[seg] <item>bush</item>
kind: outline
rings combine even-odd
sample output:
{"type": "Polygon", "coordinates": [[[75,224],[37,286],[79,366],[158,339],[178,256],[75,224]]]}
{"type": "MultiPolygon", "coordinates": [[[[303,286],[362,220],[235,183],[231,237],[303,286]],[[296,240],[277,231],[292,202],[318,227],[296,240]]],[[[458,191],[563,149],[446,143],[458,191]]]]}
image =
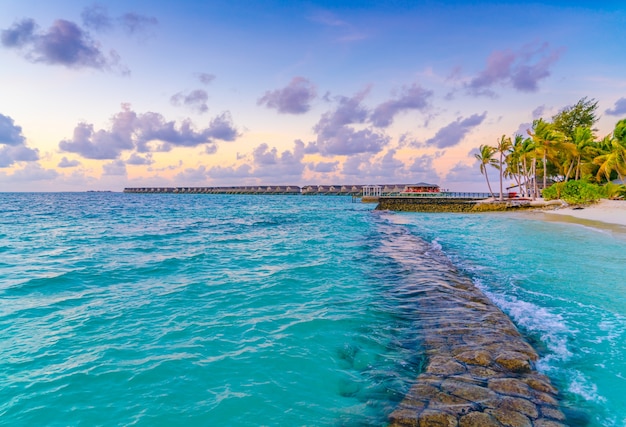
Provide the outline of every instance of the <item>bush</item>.
{"type": "Polygon", "coordinates": [[[576,204],[591,203],[603,198],[607,197],[607,189],[599,185],[590,183],[585,180],[575,180],[571,181],[557,183],[543,190],[542,192],[544,199],[548,200],[561,199],[570,204],[576,204]]]}
{"type": "Polygon", "coordinates": [[[621,199],[626,198],[626,185],[614,184],[610,182],[603,185],[604,193],[604,197],[611,199],[621,199]]]}

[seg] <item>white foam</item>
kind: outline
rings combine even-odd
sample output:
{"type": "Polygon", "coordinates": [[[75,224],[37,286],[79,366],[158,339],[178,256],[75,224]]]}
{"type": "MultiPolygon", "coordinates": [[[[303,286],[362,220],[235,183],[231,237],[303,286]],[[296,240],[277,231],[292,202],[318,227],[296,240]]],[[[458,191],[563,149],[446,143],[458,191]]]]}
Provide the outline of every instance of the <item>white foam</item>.
{"type": "Polygon", "coordinates": [[[599,394],[596,385],[585,378],[583,374],[578,371],[571,371],[569,376],[571,379],[568,387],[568,391],[574,394],[576,394],[584,398],[585,400],[600,403],[604,403],[608,400],[599,394]]]}
{"type": "Polygon", "coordinates": [[[520,300],[514,296],[508,296],[492,292],[487,289],[479,278],[474,278],[474,284],[498,306],[510,316],[514,320],[516,324],[531,332],[539,334],[542,340],[548,348],[551,354],[544,357],[549,360],[557,360],[564,361],[568,359],[572,356],[572,352],[568,349],[567,344],[568,336],[575,332],[569,329],[565,323],[561,315],[552,313],[545,308],[526,301],[520,300]]]}
{"type": "Polygon", "coordinates": [[[442,251],[442,247],[438,240],[438,238],[436,238],[431,242],[431,246],[437,251],[442,251]]]}

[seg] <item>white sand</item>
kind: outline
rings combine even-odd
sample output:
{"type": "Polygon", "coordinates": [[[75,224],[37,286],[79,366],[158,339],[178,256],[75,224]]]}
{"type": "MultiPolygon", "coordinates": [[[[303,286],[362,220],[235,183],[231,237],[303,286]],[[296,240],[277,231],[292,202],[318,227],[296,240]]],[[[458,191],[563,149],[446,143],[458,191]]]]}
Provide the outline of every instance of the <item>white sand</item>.
{"type": "Polygon", "coordinates": [[[571,207],[565,207],[548,211],[546,213],[558,215],[564,215],[580,219],[595,221],[611,224],[626,226],[626,201],[622,200],[602,200],[597,203],[587,206],[582,209],[574,209],[571,207]]]}

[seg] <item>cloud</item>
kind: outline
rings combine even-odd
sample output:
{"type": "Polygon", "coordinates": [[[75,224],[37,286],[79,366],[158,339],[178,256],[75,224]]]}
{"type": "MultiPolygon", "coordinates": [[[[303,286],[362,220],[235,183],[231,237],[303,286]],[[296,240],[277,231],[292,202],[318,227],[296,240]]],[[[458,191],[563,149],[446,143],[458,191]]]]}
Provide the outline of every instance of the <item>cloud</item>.
{"type": "MultiPolygon", "coordinates": [[[[251,172],[252,167],[248,164],[243,164],[237,167],[228,167],[216,166],[211,168],[207,171],[207,175],[212,178],[221,180],[226,179],[235,179],[250,178],[251,172]]],[[[236,182],[241,182],[239,181],[233,181],[236,182]]]]}
{"type": "Polygon", "coordinates": [[[349,155],[365,153],[378,153],[389,143],[390,139],[388,136],[374,131],[370,129],[355,130],[347,126],[343,126],[336,130],[333,135],[320,140],[319,137],[315,146],[320,154],[329,156],[332,155],[349,155]]]}
{"type": "Polygon", "coordinates": [[[182,183],[179,185],[188,186],[205,186],[208,178],[208,169],[204,166],[200,166],[196,168],[187,168],[183,171],[178,174],[174,178],[174,182],[182,183]]]}
{"type": "Polygon", "coordinates": [[[366,177],[371,180],[386,181],[386,182],[399,180],[403,182],[406,181],[409,175],[404,163],[395,157],[398,152],[394,149],[390,149],[379,159],[370,163],[368,168],[365,169],[366,177]]]}
{"type": "Polygon", "coordinates": [[[95,4],[87,7],[81,12],[81,17],[83,25],[87,28],[93,29],[95,31],[106,31],[112,28],[113,24],[112,20],[109,16],[106,7],[99,4],[95,4]]]}
{"type": "Polygon", "coordinates": [[[57,166],[60,168],[68,168],[75,167],[80,165],[80,162],[77,160],[69,160],[64,156],[58,164],[57,166]]]}
{"type": "Polygon", "coordinates": [[[119,21],[125,31],[129,34],[133,34],[144,31],[148,28],[154,26],[158,25],[158,21],[155,17],[150,17],[130,12],[131,13],[126,13],[119,18],[119,21]]]}
{"type": "Polygon", "coordinates": [[[128,34],[133,34],[144,31],[149,28],[158,24],[158,20],[154,17],[150,17],[131,12],[126,13],[114,19],[109,15],[106,7],[100,4],[95,4],[85,8],[81,14],[81,18],[84,26],[97,32],[104,32],[113,29],[116,25],[122,28],[128,34]]]}
{"type": "Polygon", "coordinates": [[[36,28],[36,24],[34,20],[30,19],[24,19],[23,21],[17,22],[10,28],[1,32],[0,36],[0,40],[3,46],[11,48],[21,48],[26,45],[33,42],[35,38],[34,32],[36,28]]]}
{"type": "Polygon", "coordinates": [[[386,127],[390,125],[397,114],[404,111],[413,110],[425,110],[429,105],[429,101],[433,95],[433,91],[424,89],[414,83],[411,87],[403,87],[401,95],[396,99],[390,100],[379,105],[374,111],[371,118],[374,126],[381,127],[386,127]]]}
{"type": "Polygon", "coordinates": [[[539,106],[532,111],[532,116],[533,120],[542,117],[546,110],[546,109],[545,105],[540,105],[542,106],[539,106]]]}
{"type": "Polygon", "coordinates": [[[330,29],[335,33],[336,41],[343,42],[351,42],[358,41],[368,38],[362,31],[360,31],[348,22],[338,17],[332,12],[325,10],[320,10],[307,17],[311,21],[320,24],[330,29]]]}
{"type": "Polygon", "coordinates": [[[470,94],[479,95],[496,96],[491,88],[496,85],[511,86],[520,92],[536,92],[540,81],[550,76],[550,67],[560,58],[563,49],[551,50],[548,43],[538,44],[529,44],[516,51],[506,50],[492,52],[488,58],[486,67],[465,86],[470,94]]]}
{"type": "Polygon", "coordinates": [[[257,101],[257,105],[264,105],[268,108],[276,109],[279,113],[294,114],[302,114],[309,111],[311,101],[316,98],[316,87],[308,79],[301,77],[294,77],[290,83],[284,88],[266,92],[264,96],[257,101]]]}
{"type": "Polygon", "coordinates": [[[336,162],[319,162],[314,164],[310,164],[309,167],[312,171],[320,173],[331,173],[337,171],[338,166],[340,162],[334,161],[336,162]]]}
{"type": "Polygon", "coordinates": [[[527,131],[532,128],[532,123],[528,122],[523,122],[525,123],[521,123],[517,129],[513,134],[514,135],[521,135],[525,137],[527,137],[528,136],[527,131]]]}
{"type": "Polygon", "coordinates": [[[460,117],[455,121],[442,128],[436,133],[434,137],[427,140],[425,144],[428,146],[435,146],[439,148],[444,148],[451,147],[461,142],[467,133],[484,121],[487,113],[483,112],[482,114],[475,114],[467,118],[463,119],[460,117]]]}
{"type": "Polygon", "coordinates": [[[363,124],[369,116],[369,110],[361,104],[368,92],[369,88],[351,97],[337,97],[338,104],[335,110],[324,113],[313,129],[317,134],[317,140],[308,144],[305,149],[305,153],[319,153],[326,156],[337,155],[349,155],[365,153],[378,153],[389,143],[390,139],[387,135],[368,128],[358,130],[348,125],[357,124],[363,124]]]}
{"type": "Polygon", "coordinates": [[[204,73],[198,73],[197,77],[200,82],[206,85],[210,84],[216,77],[214,74],[204,73]]]}
{"type": "Polygon", "coordinates": [[[364,123],[369,114],[369,110],[361,104],[365,97],[369,94],[370,88],[366,89],[356,94],[350,98],[342,96],[336,97],[338,104],[337,108],[331,112],[324,113],[319,121],[314,128],[314,132],[330,135],[337,129],[345,125],[351,124],[364,123]]]}
{"type": "Polygon", "coordinates": [[[286,150],[279,154],[276,148],[271,148],[265,143],[261,144],[254,149],[252,155],[254,168],[252,175],[259,178],[267,177],[290,178],[300,178],[304,169],[304,165],[302,161],[304,156],[304,144],[300,141],[295,141],[293,150],[286,150]]]}
{"type": "Polygon", "coordinates": [[[111,162],[103,165],[103,175],[112,176],[127,176],[126,164],[121,160],[115,160],[111,162]]]}
{"type": "Polygon", "coordinates": [[[313,22],[315,22],[326,26],[333,27],[339,27],[348,26],[347,22],[337,17],[336,15],[329,11],[323,10],[319,10],[308,17],[313,22]]]}
{"type": "Polygon", "coordinates": [[[175,106],[179,106],[183,105],[191,108],[196,111],[200,113],[206,113],[209,109],[207,105],[208,95],[206,91],[199,89],[198,90],[194,90],[187,94],[183,94],[182,92],[179,92],[170,98],[170,102],[175,106]]]}
{"type": "Polygon", "coordinates": [[[224,112],[221,114],[213,118],[210,123],[209,128],[206,129],[207,136],[224,141],[233,141],[241,135],[234,126],[232,122],[232,118],[229,112],[224,112]]]}
{"type": "Polygon", "coordinates": [[[39,160],[39,151],[36,149],[31,149],[25,145],[26,140],[22,133],[22,127],[17,125],[11,117],[0,114],[0,168],[8,167],[17,162],[29,162],[39,160]]]}
{"type": "Polygon", "coordinates": [[[122,104],[122,111],[112,116],[110,129],[102,129],[95,131],[92,124],[80,123],[75,127],[73,137],[68,140],[64,140],[59,143],[59,148],[63,151],[75,153],[85,158],[96,159],[117,159],[123,151],[137,150],[139,152],[168,151],[173,147],[193,147],[205,144],[209,145],[216,144],[215,140],[232,141],[238,137],[239,133],[233,125],[230,113],[226,112],[212,119],[208,127],[195,131],[190,119],[185,119],[179,124],[173,121],[167,121],[161,114],[153,112],[138,114],[130,109],[129,104],[122,104]],[[150,145],[151,141],[157,141],[162,143],[155,147],[150,145]]]}
{"type": "Polygon", "coordinates": [[[128,72],[126,68],[120,65],[118,53],[111,51],[107,58],[100,49],[100,44],[91,39],[89,35],[73,22],[61,19],[56,20],[48,30],[43,32],[38,32],[36,22],[30,18],[14,24],[11,28],[2,31],[1,40],[3,47],[18,49],[25,58],[31,62],[65,66],[69,68],[93,68],[101,70],[117,69],[124,73],[128,72]]]}
{"type": "Polygon", "coordinates": [[[36,149],[32,149],[27,147],[23,145],[18,145],[14,146],[5,146],[0,149],[0,167],[8,167],[12,165],[16,162],[22,161],[27,162],[35,161],[39,160],[39,151],[36,149]]]}
{"type": "Polygon", "coordinates": [[[242,183],[261,182],[267,184],[266,178],[271,178],[273,184],[289,184],[291,180],[300,180],[305,167],[303,162],[304,154],[304,144],[297,140],[294,145],[292,150],[286,150],[281,153],[274,147],[270,147],[267,143],[263,143],[254,148],[250,157],[244,156],[238,157],[241,158],[251,159],[246,163],[235,166],[216,166],[207,170],[207,174],[210,178],[234,182],[241,186],[242,183]]]}
{"type": "Polygon", "coordinates": [[[126,164],[131,165],[150,165],[154,163],[154,161],[152,158],[151,154],[149,153],[144,157],[141,156],[136,153],[132,153],[128,160],[126,160],[126,164]]]}
{"type": "Polygon", "coordinates": [[[616,115],[614,116],[622,115],[626,114],[626,98],[622,97],[616,101],[614,106],[612,109],[608,109],[604,112],[609,115],[616,115]]]}
{"type": "Polygon", "coordinates": [[[40,165],[36,163],[31,163],[33,164],[28,164],[23,168],[15,171],[12,175],[8,176],[11,183],[20,182],[45,181],[50,181],[55,179],[59,177],[59,173],[52,169],[43,169],[40,165]]]}
{"type": "Polygon", "coordinates": [[[412,179],[412,183],[423,182],[434,184],[438,184],[440,179],[438,174],[433,165],[433,160],[441,156],[441,153],[436,153],[434,154],[429,154],[416,157],[408,168],[410,172],[406,175],[412,179]]]}
{"type": "MultiPolygon", "coordinates": [[[[480,172],[477,161],[472,165],[468,165],[464,163],[460,162],[453,166],[448,172],[445,178],[445,182],[449,184],[459,184],[478,183],[482,184],[485,183],[485,178],[480,172]]],[[[473,153],[471,153],[467,156],[473,157],[473,153]]]]}
{"type": "Polygon", "coordinates": [[[20,145],[24,145],[25,139],[22,133],[22,127],[15,125],[14,121],[11,117],[0,114],[0,144],[12,145],[13,146],[20,145]]]}
{"type": "Polygon", "coordinates": [[[402,160],[396,158],[397,153],[397,149],[390,149],[381,157],[365,154],[354,156],[347,159],[343,166],[342,173],[362,182],[377,183],[384,183],[407,184],[421,181],[432,182],[436,183],[438,176],[433,166],[433,159],[439,156],[437,154],[425,155],[415,158],[410,165],[405,164],[402,160]]]}

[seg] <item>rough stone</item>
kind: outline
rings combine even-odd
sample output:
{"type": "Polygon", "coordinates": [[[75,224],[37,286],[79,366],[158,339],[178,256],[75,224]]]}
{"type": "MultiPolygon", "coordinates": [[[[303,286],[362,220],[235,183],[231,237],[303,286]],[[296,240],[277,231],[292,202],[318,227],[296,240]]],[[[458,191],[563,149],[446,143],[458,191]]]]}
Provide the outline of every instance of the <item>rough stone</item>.
{"type": "Polygon", "coordinates": [[[563,419],[556,400],[556,391],[545,376],[533,370],[533,362],[538,359],[537,353],[523,338],[510,319],[486,298],[468,279],[460,277],[451,265],[449,271],[443,270],[439,280],[424,279],[417,282],[415,313],[421,325],[417,332],[427,358],[423,373],[419,374],[414,385],[390,417],[391,427],[412,426],[496,426],[517,427],[533,425],[538,418],[547,427],[552,427],[563,419]]]}
{"type": "Polygon", "coordinates": [[[489,381],[489,388],[498,393],[506,395],[515,396],[525,397],[529,398],[533,396],[528,386],[523,382],[517,379],[513,378],[497,378],[489,381]]]}
{"type": "Polygon", "coordinates": [[[527,378],[522,380],[532,388],[539,391],[546,393],[551,393],[556,394],[557,390],[550,384],[540,379],[536,378],[527,378]]]}
{"type": "Polygon", "coordinates": [[[443,411],[433,410],[427,409],[419,415],[418,422],[418,427],[458,427],[458,422],[456,417],[450,414],[443,411]]]}
{"type": "Polygon", "coordinates": [[[485,387],[451,380],[445,380],[442,384],[442,389],[452,394],[453,395],[472,402],[480,402],[495,399],[497,396],[493,391],[485,387]]]}
{"type": "Polygon", "coordinates": [[[560,421],[564,421],[566,417],[565,416],[559,409],[554,407],[548,406],[544,406],[540,408],[541,414],[543,417],[560,421]]]}
{"type": "Polygon", "coordinates": [[[538,418],[539,412],[536,405],[530,401],[524,398],[512,397],[507,396],[503,397],[498,407],[503,410],[514,411],[528,416],[532,418],[538,418]]]}
{"type": "Polygon", "coordinates": [[[551,395],[547,393],[537,392],[535,392],[535,401],[542,404],[545,404],[553,406],[558,406],[558,401],[551,395]]]}
{"type": "Polygon", "coordinates": [[[495,418],[490,415],[486,413],[477,412],[473,412],[462,417],[459,421],[459,427],[502,427],[502,424],[498,422],[495,418]]]}
{"type": "Polygon", "coordinates": [[[495,361],[500,365],[509,371],[518,373],[523,372],[531,372],[531,367],[528,358],[525,354],[514,352],[504,352],[496,355],[495,361]]]}
{"type": "Polygon", "coordinates": [[[467,413],[475,409],[475,404],[465,399],[443,392],[441,392],[433,399],[428,404],[428,409],[442,410],[452,414],[458,415],[467,413]]]}
{"type": "Polygon", "coordinates": [[[430,363],[426,368],[426,372],[431,374],[452,375],[462,373],[466,371],[466,368],[460,363],[452,359],[448,358],[433,358],[430,363]]]}
{"type": "Polygon", "coordinates": [[[491,369],[479,366],[468,366],[468,373],[475,378],[482,379],[488,379],[497,377],[498,373],[491,369]]]}
{"type": "Polygon", "coordinates": [[[466,351],[460,354],[456,355],[456,358],[464,363],[486,367],[490,365],[492,361],[491,355],[487,351],[481,350],[473,350],[469,351],[466,351]]]}
{"type": "Polygon", "coordinates": [[[491,415],[500,422],[503,426],[508,427],[532,427],[533,425],[530,419],[526,416],[517,412],[503,409],[489,409],[485,411],[491,415]]]}
{"type": "Polygon", "coordinates": [[[534,421],[534,427],[566,427],[565,424],[556,421],[544,419],[543,418],[534,421]]]}
{"type": "Polygon", "coordinates": [[[413,386],[409,391],[409,395],[416,399],[423,400],[428,400],[437,395],[440,391],[440,389],[430,384],[423,382],[419,382],[413,386]]]}
{"type": "Polygon", "coordinates": [[[389,427],[396,427],[400,426],[413,427],[418,427],[418,419],[419,413],[414,410],[406,408],[397,409],[389,416],[390,422],[389,427]]]}

